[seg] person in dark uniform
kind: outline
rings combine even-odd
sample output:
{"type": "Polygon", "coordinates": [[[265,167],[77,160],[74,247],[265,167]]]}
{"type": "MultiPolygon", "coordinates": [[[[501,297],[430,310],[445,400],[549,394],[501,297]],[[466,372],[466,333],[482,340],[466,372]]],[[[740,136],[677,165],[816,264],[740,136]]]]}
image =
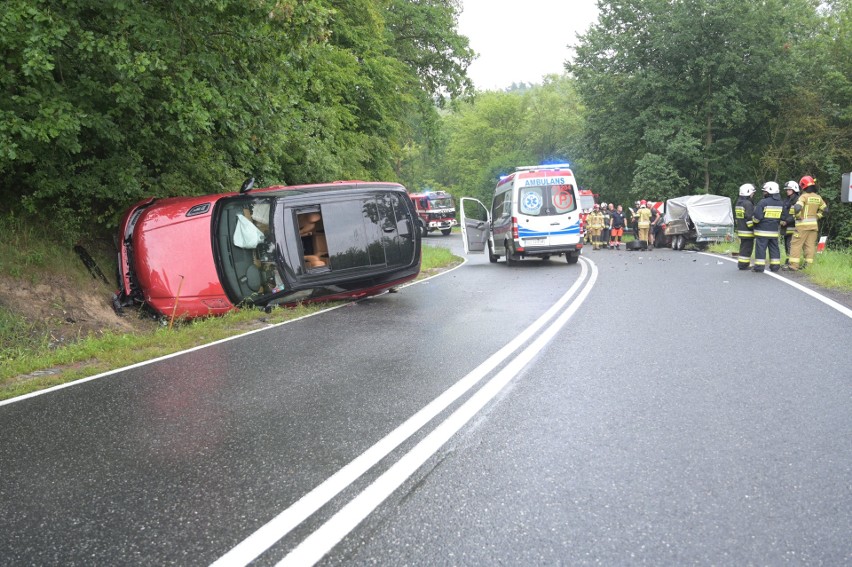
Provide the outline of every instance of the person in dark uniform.
{"type": "Polygon", "coordinates": [[[751,258],[754,248],[753,213],[754,211],[753,196],[756,190],[753,184],[747,183],[740,186],[739,191],[739,196],[735,207],[736,229],[737,235],[740,240],[740,248],[738,258],[738,267],[741,271],[750,269],[751,258]]]}
{"type": "Polygon", "coordinates": [[[780,260],[779,231],[784,205],[780,197],[780,190],[777,183],[770,181],[763,185],[764,198],[755,206],[753,217],[755,242],[755,264],[752,271],[763,272],[765,267],[767,247],[769,252],[770,262],[770,271],[775,272],[780,270],[781,264],[780,260]]]}

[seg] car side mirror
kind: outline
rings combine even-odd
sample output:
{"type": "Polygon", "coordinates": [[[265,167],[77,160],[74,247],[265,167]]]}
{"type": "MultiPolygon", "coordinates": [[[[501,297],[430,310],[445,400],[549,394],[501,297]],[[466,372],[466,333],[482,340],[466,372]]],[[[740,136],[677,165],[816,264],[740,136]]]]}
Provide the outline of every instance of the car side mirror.
{"type": "Polygon", "coordinates": [[[243,183],[239,191],[240,194],[246,193],[252,189],[254,184],[255,179],[252,177],[247,179],[246,179],[243,183]]]}

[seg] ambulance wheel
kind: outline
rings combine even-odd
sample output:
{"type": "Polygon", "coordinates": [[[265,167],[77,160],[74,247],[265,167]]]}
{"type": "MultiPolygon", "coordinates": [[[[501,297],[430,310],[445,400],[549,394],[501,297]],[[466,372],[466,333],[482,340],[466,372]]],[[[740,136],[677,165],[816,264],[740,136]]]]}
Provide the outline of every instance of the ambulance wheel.
{"type": "Polygon", "coordinates": [[[506,252],[506,262],[507,266],[512,266],[516,265],[519,261],[515,254],[508,244],[507,242],[505,246],[506,252]]]}
{"type": "Polygon", "coordinates": [[[580,253],[578,252],[575,252],[571,253],[566,253],[566,260],[568,264],[575,264],[579,261],[580,253]]]}
{"type": "Polygon", "coordinates": [[[441,232],[443,236],[449,236],[451,233],[451,229],[441,229],[441,232]]]}
{"type": "Polygon", "coordinates": [[[492,245],[490,239],[488,242],[488,254],[489,262],[491,263],[495,263],[498,261],[499,257],[493,253],[493,250],[492,245]]]}

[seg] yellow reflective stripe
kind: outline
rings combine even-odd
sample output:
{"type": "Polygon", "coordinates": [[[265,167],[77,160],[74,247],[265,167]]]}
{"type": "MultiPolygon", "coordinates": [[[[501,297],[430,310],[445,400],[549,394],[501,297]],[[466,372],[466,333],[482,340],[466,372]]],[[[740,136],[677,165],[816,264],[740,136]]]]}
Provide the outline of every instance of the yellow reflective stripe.
{"type": "Polygon", "coordinates": [[[767,231],[755,230],[754,233],[756,237],[777,237],[779,236],[779,232],[777,230],[773,232],[767,231]]]}

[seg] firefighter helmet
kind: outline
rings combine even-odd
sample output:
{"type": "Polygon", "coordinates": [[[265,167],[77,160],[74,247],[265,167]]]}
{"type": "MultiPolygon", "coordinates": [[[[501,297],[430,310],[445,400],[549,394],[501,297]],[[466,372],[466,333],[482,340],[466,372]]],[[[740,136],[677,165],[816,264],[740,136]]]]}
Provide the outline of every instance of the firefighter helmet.
{"type": "Polygon", "coordinates": [[[771,181],[765,183],[762,188],[765,193],[772,195],[779,194],[779,186],[775,181],[771,181]]]}
{"type": "Polygon", "coordinates": [[[756,190],[753,184],[747,183],[740,186],[739,191],[739,195],[742,196],[748,197],[754,194],[756,190]]]}
{"type": "Polygon", "coordinates": [[[594,204],[594,210],[598,210],[600,209],[600,205],[598,204],[594,204]]]}
{"type": "Polygon", "coordinates": [[[786,181],[785,186],[784,185],[785,190],[791,190],[795,192],[795,193],[799,193],[800,191],[798,183],[796,183],[796,181],[791,180],[787,182],[786,181]]]}
{"type": "Polygon", "coordinates": [[[811,176],[803,176],[799,182],[799,186],[801,190],[804,190],[811,186],[816,185],[816,180],[811,176]]]}

